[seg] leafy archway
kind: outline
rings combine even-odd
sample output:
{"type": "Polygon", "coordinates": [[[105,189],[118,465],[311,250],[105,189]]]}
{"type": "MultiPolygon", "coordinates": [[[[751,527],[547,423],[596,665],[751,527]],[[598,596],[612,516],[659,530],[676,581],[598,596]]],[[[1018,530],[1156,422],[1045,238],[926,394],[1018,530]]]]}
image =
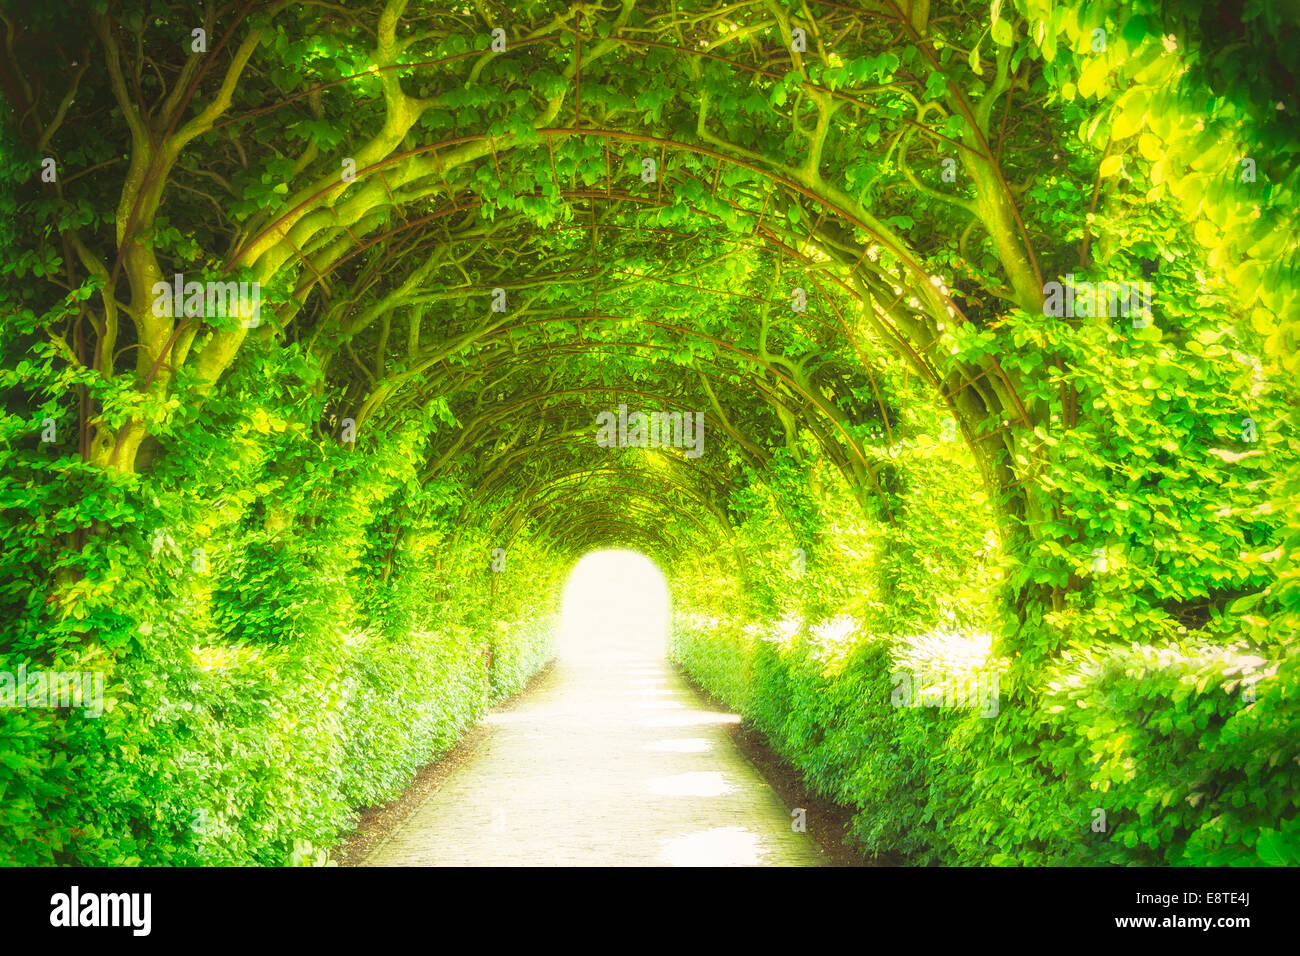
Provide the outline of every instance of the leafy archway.
{"type": "MultiPolygon", "coordinates": [[[[7,272],[5,332],[8,499],[7,598],[18,626],[6,653],[119,669],[124,696],[141,706],[148,674],[246,653],[250,670],[284,640],[285,680],[369,681],[374,693],[350,725],[403,726],[380,702],[402,668],[429,667],[383,643],[415,627],[425,652],[465,667],[456,717],[424,728],[423,744],[453,735],[483,701],[517,687],[545,650],[506,633],[543,633],[560,563],[596,547],[635,545],[678,573],[677,587],[714,613],[707,632],[683,625],[680,656],[778,729],[811,700],[754,685],[752,654],[818,685],[846,667],[885,680],[891,653],[861,646],[848,655],[799,643],[829,618],[893,640],[943,626],[996,631],[1012,730],[967,723],[910,729],[920,767],[941,741],[993,734],[992,764],[946,763],[914,783],[922,806],[981,772],[985,796],[963,818],[973,834],[1049,775],[1066,824],[998,829],[996,852],[1032,845],[1054,859],[1081,803],[1131,757],[1048,715],[1096,654],[1103,677],[1131,644],[1157,656],[1175,647],[1219,685],[1254,667],[1285,700],[1296,608],[1294,88],[1240,83],[1201,50],[1225,33],[1212,12],[1146,3],[754,3],[442,5],[394,0],[357,9],[250,2],[164,12],[108,3],[5,17],[7,272]],[[703,449],[608,447],[593,440],[597,416],[620,407],[699,418],[703,449]],[[795,649],[766,660],[744,626],[794,619],[795,649]],[[989,783],[1031,745],[1051,751],[1011,784],[989,783]],[[257,288],[258,308],[212,308],[228,282],[257,288]],[[431,592],[466,632],[449,643],[432,634],[431,592]]],[[[1122,791],[1124,808],[1203,794],[1156,842],[1171,860],[1236,791],[1226,783],[1209,799],[1196,774],[1185,789],[1122,791]]],[[[30,717],[31,760],[63,733],[104,754],[132,717],[109,729],[30,717]]],[[[369,783],[351,782],[323,801],[300,787],[313,839],[323,839],[369,783]]],[[[1281,1],[1231,26],[1287,63],[1281,1]]],[[[1280,704],[1266,729],[1224,697],[1206,712],[1275,736],[1293,719],[1280,704]]],[[[962,860],[988,857],[986,844],[929,838],[911,849],[962,860]]],[[[286,837],[273,826],[263,844],[222,843],[229,858],[279,852],[286,837]]],[[[1281,811],[1271,803],[1240,823],[1248,847],[1281,811]]],[[[831,760],[827,789],[846,788],[852,750],[831,760]]],[[[108,797],[128,822],[163,784],[151,797],[108,797]]],[[[832,681],[850,713],[858,684],[832,681]]],[[[1136,825],[1098,854],[1129,850],[1136,825]]],[[[340,746],[321,723],[315,754],[340,746]]],[[[213,844],[187,834],[182,856],[213,844]]],[[[363,753],[392,752],[380,733],[363,753]]],[[[32,790],[33,815],[54,798],[32,790]]]]}

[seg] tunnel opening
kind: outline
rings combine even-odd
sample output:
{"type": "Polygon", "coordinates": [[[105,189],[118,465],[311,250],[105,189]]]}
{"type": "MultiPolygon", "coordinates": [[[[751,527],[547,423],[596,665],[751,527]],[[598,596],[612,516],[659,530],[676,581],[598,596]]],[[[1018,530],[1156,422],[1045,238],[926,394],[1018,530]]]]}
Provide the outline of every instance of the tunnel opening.
{"type": "Polygon", "coordinates": [[[608,548],[586,553],[575,563],[565,582],[556,641],[557,660],[562,665],[571,661],[594,658],[611,662],[627,659],[663,660],[667,652],[671,612],[668,582],[662,570],[651,558],[636,550],[608,548]]]}

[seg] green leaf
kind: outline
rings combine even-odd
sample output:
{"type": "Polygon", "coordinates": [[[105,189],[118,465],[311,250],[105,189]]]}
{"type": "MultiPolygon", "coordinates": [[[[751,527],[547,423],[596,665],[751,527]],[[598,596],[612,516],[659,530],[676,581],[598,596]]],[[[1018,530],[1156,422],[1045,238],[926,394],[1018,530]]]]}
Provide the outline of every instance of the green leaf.
{"type": "Polygon", "coordinates": [[[1148,26],[1145,16],[1139,15],[1129,18],[1123,29],[1121,35],[1132,51],[1143,41],[1148,34],[1148,26]]]}
{"type": "Polygon", "coordinates": [[[1091,97],[1095,95],[1106,80],[1109,72],[1109,68],[1105,56],[1101,54],[1094,54],[1082,72],[1077,84],[1078,93],[1085,97],[1091,97]]]}
{"type": "Polygon", "coordinates": [[[1256,852],[1261,862],[1268,866],[1293,866],[1300,862],[1300,852],[1295,841],[1288,840],[1287,836],[1274,830],[1262,830],[1256,845],[1256,852]]]}
{"type": "Polygon", "coordinates": [[[1147,161],[1155,162],[1161,159],[1164,155],[1163,145],[1160,139],[1153,134],[1144,132],[1139,138],[1138,145],[1139,152],[1147,161]]]}
{"type": "Polygon", "coordinates": [[[1134,89],[1125,93],[1117,103],[1111,134],[1114,139],[1124,139],[1140,131],[1149,105],[1145,92],[1141,89],[1134,89]]]}

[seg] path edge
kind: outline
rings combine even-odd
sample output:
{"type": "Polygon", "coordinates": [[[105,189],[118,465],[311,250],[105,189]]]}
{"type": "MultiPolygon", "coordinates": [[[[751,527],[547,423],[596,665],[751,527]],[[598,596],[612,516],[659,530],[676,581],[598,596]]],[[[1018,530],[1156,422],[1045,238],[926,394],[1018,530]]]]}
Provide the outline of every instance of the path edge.
{"type": "Polygon", "coordinates": [[[451,748],[435,755],[429,762],[418,769],[399,794],[382,805],[357,808],[358,822],[348,833],[340,835],[330,850],[331,858],[336,860],[340,867],[365,867],[367,860],[376,855],[428,800],[434,797],[449,777],[491,736],[493,729],[487,720],[488,715],[510,709],[531,693],[554,671],[558,657],[553,656],[532,675],[521,689],[493,705],[482,718],[464,729],[451,748]]]}

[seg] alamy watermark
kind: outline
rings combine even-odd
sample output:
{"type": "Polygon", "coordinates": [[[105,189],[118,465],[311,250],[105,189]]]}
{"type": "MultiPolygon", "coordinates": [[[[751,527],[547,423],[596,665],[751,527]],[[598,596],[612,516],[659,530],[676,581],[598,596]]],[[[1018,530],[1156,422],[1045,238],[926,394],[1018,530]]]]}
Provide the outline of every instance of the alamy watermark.
{"type": "Polygon", "coordinates": [[[1152,284],[1148,282],[1114,282],[1107,280],[1096,282],[1078,280],[1070,273],[1061,281],[1048,282],[1043,287],[1044,300],[1043,314],[1054,317],[1109,317],[1134,316],[1133,328],[1145,328],[1151,324],[1152,284]]]}
{"type": "Polygon", "coordinates": [[[159,317],[238,317],[246,330],[260,326],[260,282],[184,281],[184,275],[176,272],[171,283],[160,281],[153,284],[152,293],[154,297],[153,314],[159,317]]]}
{"type": "Polygon", "coordinates": [[[999,673],[995,671],[974,671],[962,674],[945,671],[937,671],[896,669],[890,673],[894,688],[890,698],[894,707],[960,708],[980,710],[980,717],[995,717],[999,712],[999,673]]]}
{"type": "Polygon", "coordinates": [[[54,893],[50,899],[51,911],[49,919],[50,926],[58,928],[97,927],[129,927],[135,937],[149,936],[151,929],[152,896],[149,892],[98,893],[81,891],[79,885],[72,885],[68,893],[54,893]]]}
{"type": "Polygon", "coordinates": [[[103,692],[104,676],[102,672],[35,671],[29,674],[25,664],[19,666],[16,672],[0,671],[0,708],[29,707],[76,707],[85,709],[87,717],[97,718],[103,714],[103,692]]]}
{"type": "Polygon", "coordinates": [[[598,414],[596,440],[599,448],[616,447],[650,448],[671,447],[684,449],[687,458],[697,458],[702,455],[704,442],[704,412],[628,412],[627,404],[619,404],[617,413],[606,411],[598,414]]]}

